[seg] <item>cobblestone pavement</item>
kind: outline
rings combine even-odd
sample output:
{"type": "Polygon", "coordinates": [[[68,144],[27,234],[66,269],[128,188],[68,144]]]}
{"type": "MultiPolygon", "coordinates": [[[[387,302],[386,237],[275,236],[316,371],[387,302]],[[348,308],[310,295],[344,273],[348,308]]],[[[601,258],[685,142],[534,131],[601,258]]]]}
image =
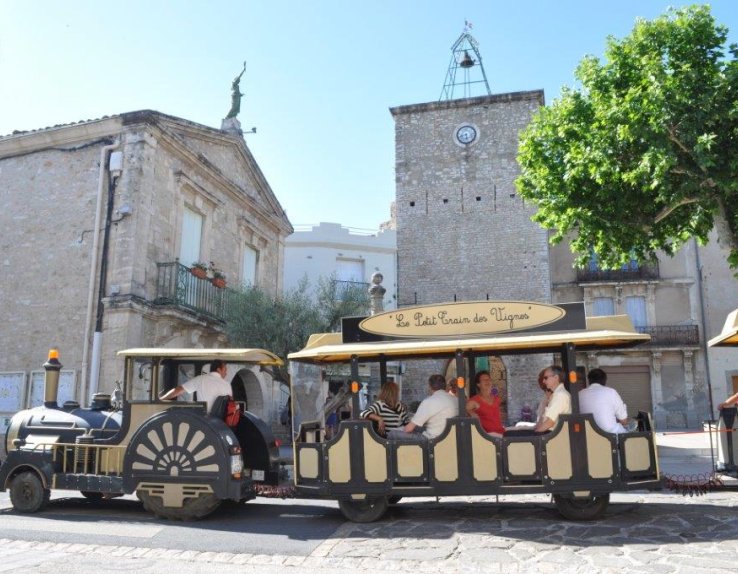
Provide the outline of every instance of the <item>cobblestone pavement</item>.
{"type": "Polygon", "coordinates": [[[722,491],[699,497],[685,497],[670,493],[614,494],[605,519],[592,523],[577,523],[561,520],[546,496],[447,498],[438,503],[434,498],[400,502],[382,521],[370,524],[346,523],[307,556],[218,553],[85,544],[54,544],[36,540],[0,539],[0,572],[110,572],[117,571],[160,572],[174,569],[179,574],[210,572],[227,566],[229,573],[291,574],[357,571],[411,573],[491,572],[582,573],[662,573],[667,574],[734,573],[738,552],[738,493],[722,491]]]}

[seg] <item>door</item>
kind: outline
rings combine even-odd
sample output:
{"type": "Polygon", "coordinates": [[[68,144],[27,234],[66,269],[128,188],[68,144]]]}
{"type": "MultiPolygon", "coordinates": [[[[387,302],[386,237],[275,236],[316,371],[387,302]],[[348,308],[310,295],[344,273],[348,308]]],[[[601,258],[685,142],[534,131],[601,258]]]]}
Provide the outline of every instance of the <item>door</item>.
{"type": "Polygon", "coordinates": [[[652,412],[653,403],[652,403],[650,379],[650,367],[646,365],[636,365],[632,366],[602,367],[607,374],[607,386],[616,389],[627,406],[628,417],[635,417],[639,411],[652,412]]]}

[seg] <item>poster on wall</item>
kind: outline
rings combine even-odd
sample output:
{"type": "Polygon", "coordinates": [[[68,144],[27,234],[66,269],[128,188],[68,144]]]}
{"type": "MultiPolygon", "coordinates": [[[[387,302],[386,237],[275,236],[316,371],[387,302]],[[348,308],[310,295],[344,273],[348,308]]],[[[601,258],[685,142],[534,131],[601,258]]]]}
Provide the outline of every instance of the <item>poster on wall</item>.
{"type": "MultiPolygon", "coordinates": [[[[57,400],[57,404],[63,405],[65,401],[71,401],[76,400],[76,372],[73,370],[60,370],[59,386],[57,400]]],[[[45,371],[31,371],[31,381],[28,406],[30,408],[43,405],[44,401],[44,381],[45,371]]]]}

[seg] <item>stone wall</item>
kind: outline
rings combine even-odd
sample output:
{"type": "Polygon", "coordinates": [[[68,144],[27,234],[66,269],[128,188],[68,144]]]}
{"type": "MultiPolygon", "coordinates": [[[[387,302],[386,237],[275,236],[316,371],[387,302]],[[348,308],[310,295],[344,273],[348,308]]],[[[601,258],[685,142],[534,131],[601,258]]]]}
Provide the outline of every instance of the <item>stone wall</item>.
{"type": "MultiPolygon", "coordinates": [[[[543,104],[543,92],[534,91],[398,107],[391,110],[396,122],[396,197],[399,282],[398,297],[400,305],[491,299],[551,302],[551,283],[546,232],[530,220],[535,211],[516,194],[514,182],[520,171],[516,160],[519,133],[529,122],[533,113],[543,104]],[[467,146],[455,139],[458,127],[472,125],[477,133],[476,140],[467,146]]],[[[508,398],[510,417],[516,417],[525,402],[538,402],[536,376],[539,369],[551,362],[551,356],[503,359],[509,370],[508,398]]],[[[409,366],[403,381],[403,393],[412,399],[423,397],[428,370],[409,366]]]]}
{"type": "MultiPolygon", "coordinates": [[[[94,317],[88,321],[89,280],[93,261],[102,259],[102,233],[97,254],[92,254],[97,193],[101,190],[103,221],[111,192],[113,221],[110,227],[102,335],[99,391],[110,392],[123,374],[123,363],[115,354],[120,349],[143,346],[225,347],[224,325],[187,311],[156,304],[159,263],[173,263],[179,256],[184,206],[203,214],[201,257],[223,270],[230,285],[241,284],[244,248],[249,245],[258,251],[258,285],[273,294],[281,291],[284,239],[293,229],[242,139],[217,130],[154,112],[133,112],[121,116],[0,138],[0,190],[3,207],[0,211],[2,280],[0,292],[0,319],[5,327],[0,332],[0,371],[28,372],[41,368],[50,346],[59,347],[61,364],[77,373],[77,400],[85,404],[92,388],[81,383],[92,357],[83,353],[86,328],[91,339],[94,317]],[[101,149],[114,141],[122,157],[122,170],[108,173],[106,162],[101,165],[101,149]]],[[[94,271],[93,311],[97,309],[97,267],[94,271]]]]}

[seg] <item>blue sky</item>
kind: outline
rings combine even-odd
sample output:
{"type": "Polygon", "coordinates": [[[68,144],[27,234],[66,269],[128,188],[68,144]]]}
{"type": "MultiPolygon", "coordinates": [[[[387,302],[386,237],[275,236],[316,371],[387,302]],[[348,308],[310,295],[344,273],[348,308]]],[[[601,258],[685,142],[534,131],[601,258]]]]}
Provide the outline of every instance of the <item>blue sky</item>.
{"type": "MultiPolygon", "coordinates": [[[[0,0],[0,135],[142,109],[152,109],[217,128],[230,108],[230,84],[247,60],[247,71],[240,84],[244,97],[239,118],[245,131],[256,125],[258,133],[246,135],[248,145],[294,225],[336,222],[353,228],[374,229],[389,217],[389,206],[394,197],[394,126],[389,107],[438,100],[449,64],[451,46],[462,32],[465,20],[471,21],[493,94],[544,88],[547,103],[553,101],[563,85],[574,85],[573,70],[585,54],[602,55],[607,35],[628,35],[637,17],[654,18],[668,8],[691,3],[654,0],[216,0],[127,0],[115,3],[95,0],[0,0]]],[[[738,1],[710,1],[716,20],[730,28],[730,40],[738,43],[738,1]]]]}

